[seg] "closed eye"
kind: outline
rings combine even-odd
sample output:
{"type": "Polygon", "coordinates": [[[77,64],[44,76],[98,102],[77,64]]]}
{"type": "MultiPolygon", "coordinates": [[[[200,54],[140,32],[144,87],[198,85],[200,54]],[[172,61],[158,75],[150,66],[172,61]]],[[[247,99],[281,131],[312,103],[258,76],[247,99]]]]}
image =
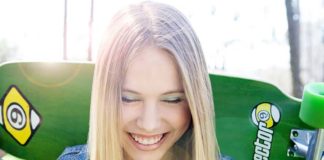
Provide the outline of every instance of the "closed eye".
{"type": "Polygon", "coordinates": [[[179,103],[183,101],[183,98],[177,97],[173,98],[164,99],[161,101],[168,103],[175,103],[173,104],[179,103]]]}
{"type": "Polygon", "coordinates": [[[137,99],[125,96],[122,96],[122,102],[129,103],[136,102],[140,100],[138,99],[137,99]]]}

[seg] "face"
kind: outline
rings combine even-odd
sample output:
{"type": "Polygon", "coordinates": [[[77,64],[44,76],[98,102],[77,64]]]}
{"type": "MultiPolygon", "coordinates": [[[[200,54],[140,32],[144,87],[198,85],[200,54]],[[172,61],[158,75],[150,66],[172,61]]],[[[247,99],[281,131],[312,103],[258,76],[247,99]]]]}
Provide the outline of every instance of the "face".
{"type": "Polygon", "coordinates": [[[122,128],[122,143],[125,157],[129,160],[158,160],[162,158],[182,135],[186,132],[190,124],[191,116],[186,99],[177,66],[172,56],[166,51],[156,48],[150,47],[141,51],[131,62],[128,68],[122,90],[122,120],[121,124],[122,128]]]}

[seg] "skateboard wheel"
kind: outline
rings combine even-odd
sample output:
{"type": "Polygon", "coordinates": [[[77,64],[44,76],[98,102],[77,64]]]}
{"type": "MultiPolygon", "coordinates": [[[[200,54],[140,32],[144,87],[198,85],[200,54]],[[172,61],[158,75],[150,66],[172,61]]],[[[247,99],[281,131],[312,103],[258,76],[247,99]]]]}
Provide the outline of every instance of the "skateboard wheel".
{"type": "Polygon", "coordinates": [[[303,122],[315,128],[324,128],[324,83],[310,83],[305,86],[304,89],[299,116],[303,122]]]}

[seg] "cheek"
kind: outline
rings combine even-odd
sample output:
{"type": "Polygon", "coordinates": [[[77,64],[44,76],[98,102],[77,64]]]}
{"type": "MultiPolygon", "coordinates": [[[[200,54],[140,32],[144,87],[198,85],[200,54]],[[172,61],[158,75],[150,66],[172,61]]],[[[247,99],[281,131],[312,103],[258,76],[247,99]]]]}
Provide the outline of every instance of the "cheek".
{"type": "Polygon", "coordinates": [[[172,125],[174,129],[175,128],[180,129],[180,130],[187,129],[188,125],[189,126],[191,119],[191,114],[189,109],[188,106],[183,106],[181,107],[176,107],[169,110],[168,109],[168,113],[164,114],[167,115],[165,119],[169,122],[168,123],[172,125]]]}
{"type": "Polygon", "coordinates": [[[135,111],[133,107],[133,110],[132,107],[128,107],[122,106],[121,113],[121,125],[122,127],[133,121],[135,119],[137,115],[138,114],[136,110],[135,111]]]}

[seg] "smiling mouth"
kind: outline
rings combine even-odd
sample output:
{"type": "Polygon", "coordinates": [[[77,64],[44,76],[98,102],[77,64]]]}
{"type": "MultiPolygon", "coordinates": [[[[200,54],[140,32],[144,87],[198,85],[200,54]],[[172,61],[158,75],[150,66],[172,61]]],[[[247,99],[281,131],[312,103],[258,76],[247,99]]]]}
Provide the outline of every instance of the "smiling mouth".
{"type": "Polygon", "coordinates": [[[152,136],[144,136],[132,133],[129,133],[130,137],[137,143],[143,145],[148,146],[152,145],[157,144],[163,140],[166,134],[167,133],[161,134],[160,134],[152,136]]]}

